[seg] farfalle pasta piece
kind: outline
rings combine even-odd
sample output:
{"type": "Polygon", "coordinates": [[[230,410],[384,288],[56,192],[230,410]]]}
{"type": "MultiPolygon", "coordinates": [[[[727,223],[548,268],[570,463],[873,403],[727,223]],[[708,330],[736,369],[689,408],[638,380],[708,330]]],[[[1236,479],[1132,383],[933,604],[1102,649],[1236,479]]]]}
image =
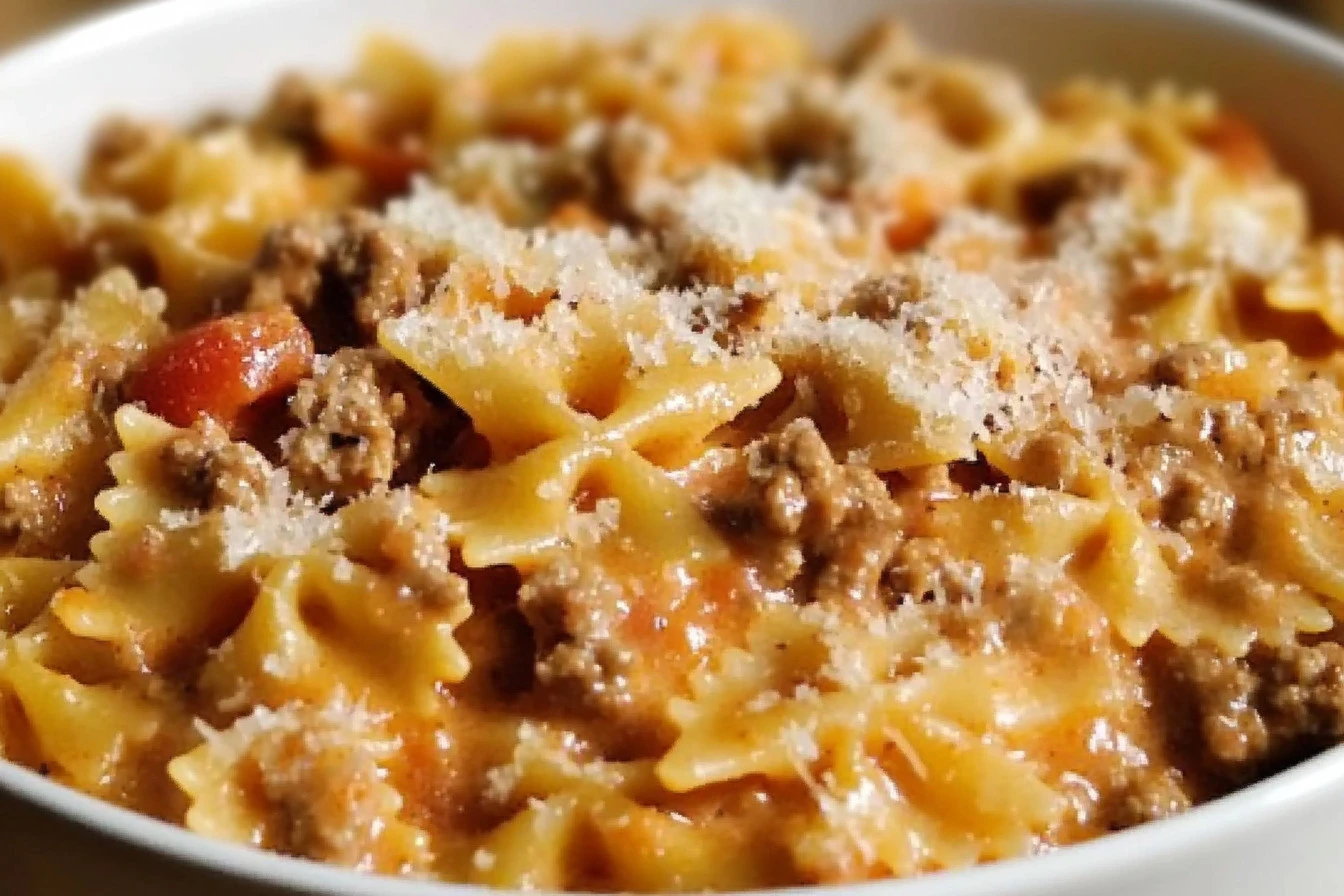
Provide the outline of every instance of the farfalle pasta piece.
{"type": "Polygon", "coordinates": [[[0,154],[0,204],[8,210],[0,227],[0,266],[11,276],[23,274],[39,268],[54,266],[64,260],[71,251],[76,221],[72,209],[58,188],[33,165],[11,154],[0,154]]]}
{"type": "Polygon", "coordinates": [[[1147,324],[1154,342],[1166,346],[1212,341],[1229,332],[1238,331],[1233,314],[1233,299],[1231,286],[1223,277],[1209,276],[1182,288],[1146,315],[1147,324]]]}
{"type": "MultiPolygon", "coordinates": [[[[1172,294],[1141,314],[1148,336],[1156,345],[1170,349],[1181,345],[1217,342],[1231,340],[1247,347],[1273,345],[1279,340],[1290,341],[1311,355],[1327,350],[1338,337],[1330,330],[1319,328],[1315,315],[1329,315],[1327,284],[1319,284],[1320,292],[1308,286],[1309,278],[1319,275],[1310,266],[1313,262],[1304,260],[1273,277],[1265,286],[1263,309],[1246,301],[1244,292],[1239,293],[1227,272],[1209,271],[1173,289],[1172,294]]],[[[1275,367],[1256,364],[1256,371],[1275,376],[1275,367]]],[[[1284,367],[1292,366],[1284,357],[1284,367]]]]}
{"type": "MultiPolygon", "coordinates": [[[[424,710],[436,705],[438,682],[459,680],[466,675],[467,663],[451,632],[470,612],[464,589],[412,599],[414,585],[354,562],[340,552],[347,533],[353,555],[379,559],[388,548],[366,506],[376,499],[350,505],[343,518],[326,514],[288,492],[283,474],[271,472],[270,493],[254,507],[202,511],[163,478],[162,460],[171,441],[185,433],[129,405],[118,413],[118,428],[125,450],[111,460],[119,485],[99,497],[99,508],[112,527],[92,540],[95,561],[78,574],[80,586],[60,593],[51,610],[73,634],[113,644],[131,667],[168,668],[198,653],[201,644],[221,645],[205,667],[204,682],[221,698],[238,696],[236,683],[255,680],[275,688],[247,697],[275,707],[292,699],[327,700],[339,689],[391,705],[408,702],[424,710]],[[161,564],[171,556],[177,575],[187,571],[196,587],[189,599],[161,564]]],[[[436,538],[445,542],[448,529],[441,527],[436,538]]]]}
{"type": "Polygon", "coordinates": [[[788,317],[775,332],[772,355],[786,376],[805,379],[821,406],[816,414],[840,421],[822,431],[833,448],[882,471],[901,470],[974,457],[977,443],[1002,430],[1032,426],[1047,406],[1074,405],[1086,397],[1087,387],[1077,376],[1076,357],[1086,330],[1073,318],[1050,319],[986,275],[960,272],[940,260],[922,259],[912,271],[866,281],[850,295],[855,312],[823,317],[800,315],[788,317]]]}
{"type": "Polygon", "coordinates": [[[115,645],[129,669],[158,669],[179,662],[225,634],[240,621],[256,588],[247,571],[223,565],[224,547],[217,517],[202,516],[186,497],[179,494],[165,481],[161,461],[170,442],[182,431],[129,405],[117,412],[117,431],[124,449],[109,461],[118,484],[99,495],[96,506],[111,527],[91,540],[94,561],[78,573],[79,586],[62,592],[52,603],[52,611],[73,634],[115,645]],[[194,582],[191,594],[183,594],[182,581],[194,582]]]}
{"type": "Polygon", "coordinates": [[[267,228],[327,202],[322,181],[305,171],[296,154],[258,148],[240,131],[224,131],[188,140],[179,146],[170,165],[163,168],[169,178],[167,208],[151,223],[147,237],[158,261],[165,290],[174,298],[170,318],[180,322],[199,315],[211,281],[210,271],[225,262],[248,262],[256,251],[267,228]]]}
{"type": "Polygon", "coordinates": [[[519,321],[510,321],[484,308],[477,316],[443,316],[414,313],[380,327],[380,343],[399,360],[426,378],[463,408],[492,449],[507,459],[576,428],[580,415],[565,404],[559,359],[549,352],[543,334],[519,321]]]}
{"type": "Polygon", "coordinates": [[[577,311],[545,318],[545,329],[507,320],[487,308],[465,322],[416,313],[380,328],[383,345],[463,407],[494,450],[497,466],[478,472],[449,471],[428,477],[421,487],[445,506],[467,563],[477,566],[508,562],[534,564],[563,540],[573,496],[587,477],[631,508],[623,517],[626,536],[639,543],[645,540],[705,554],[715,550],[716,540],[692,506],[647,458],[682,458],[716,428],[759,400],[778,382],[778,371],[765,359],[711,359],[698,362],[684,348],[660,367],[645,372],[633,369],[631,353],[615,324],[625,318],[618,310],[582,303],[577,311]],[[515,495],[515,501],[481,500],[486,495],[515,495]]]}
{"type": "Polygon", "coordinates": [[[933,58],[913,67],[909,74],[916,87],[937,116],[944,131],[960,144],[986,154],[1006,151],[1014,145],[1033,139],[1041,126],[1041,116],[1031,99],[1021,78],[1008,69],[970,60],[933,58]]]}
{"type": "MultiPolygon", "coordinates": [[[[1194,584],[1169,559],[1170,545],[1164,547],[1162,537],[1141,515],[1129,490],[1097,455],[1084,450],[1077,454],[1073,481],[1063,483],[1070,492],[1089,498],[1105,511],[1090,541],[1069,558],[1069,573],[1104,611],[1118,632],[1133,646],[1143,645],[1158,631],[1179,646],[1205,641],[1236,657],[1244,654],[1258,637],[1277,644],[1297,632],[1321,632],[1332,626],[1332,615],[1311,595],[1293,587],[1277,591],[1272,605],[1228,600],[1219,588],[1208,588],[1194,584]]],[[[996,447],[988,451],[994,465],[1025,481],[1032,481],[1032,471],[1017,457],[996,447]]]]}
{"type": "Polygon", "coordinates": [[[1337,337],[1344,337],[1344,241],[1334,238],[1327,238],[1305,248],[1294,262],[1270,281],[1265,288],[1265,301],[1268,306],[1279,311],[1312,313],[1318,315],[1337,337]]]}
{"type": "Polygon", "coordinates": [[[721,552],[719,542],[679,487],[660,469],[629,449],[571,439],[543,445],[507,464],[477,472],[444,472],[427,479],[421,488],[445,509],[450,519],[450,533],[460,541],[463,559],[471,566],[482,567],[506,563],[530,567],[571,540],[572,522],[576,517],[573,502],[582,483],[618,501],[616,530],[620,537],[656,555],[673,556],[690,546],[689,554],[697,560],[711,560],[721,552]],[[519,509],[505,515],[500,509],[511,505],[519,509]]]}
{"type": "Polygon", "coordinates": [[[0,484],[10,496],[6,501],[27,499],[39,508],[59,493],[60,512],[42,514],[40,524],[32,519],[8,526],[6,552],[47,557],[86,556],[88,537],[100,527],[92,502],[107,478],[105,462],[116,446],[109,418],[115,381],[165,332],[159,316],[163,308],[163,295],[156,290],[141,291],[126,271],[113,271],[97,279],[63,310],[60,323],[16,383],[9,388],[0,415],[0,484]]]}
{"type": "Polygon", "coordinates": [[[260,707],[222,732],[204,729],[205,743],[169,763],[169,774],[192,801],[184,819],[188,828],[210,836],[372,872],[397,874],[424,873],[434,862],[428,835],[400,817],[405,800],[386,779],[385,766],[396,753],[398,741],[384,726],[386,718],[336,696],[331,702],[319,704],[292,703],[275,710],[260,707]]]}
{"type": "Polygon", "coordinates": [[[572,879],[570,859],[576,842],[585,830],[585,813],[581,798],[572,794],[558,794],[547,799],[534,801],[488,834],[474,855],[475,860],[468,876],[472,883],[498,888],[514,888],[522,890],[557,891],[565,889],[572,879]]]}
{"type": "Polygon", "coordinates": [[[601,789],[577,787],[531,802],[483,838],[475,853],[467,878],[474,883],[500,888],[551,890],[589,888],[600,885],[634,893],[657,888],[689,893],[726,880],[745,888],[767,885],[778,872],[762,857],[744,857],[732,847],[731,838],[716,836],[712,827],[700,826],[601,789]],[[585,864],[597,865],[594,871],[585,871],[585,864]],[[580,857],[600,857],[585,863],[580,857]]]}
{"type": "MultiPolygon", "coordinates": [[[[1344,609],[1344,563],[1344,539],[1340,538],[1335,521],[1322,517],[1306,499],[1282,489],[1271,489],[1263,496],[1259,510],[1262,523],[1253,538],[1253,553],[1266,569],[1281,570],[1289,581],[1298,583],[1327,600],[1330,608],[1344,609]]],[[[1274,608],[1280,618],[1307,615],[1313,627],[1302,627],[1306,631],[1326,631],[1335,623],[1332,614],[1323,608],[1308,615],[1304,609],[1293,612],[1288,608],[1294,604],[1313,603],[1307,595],[1280,594],[1281,606],[1274,608]]],[[[1285,643],[1292,632],[1284,632],[1272,641],[1285,643]]]]}
{"type": "Polygon", "coordinates": [[[441,707],[439,686],[462,681],[469,669],[468,659],[452,635],[471,610],[466,600],[440,606],[405,595],[381,574],[338,555],[318,553],[277,565],[262,584],[260,593],[236,631],[227,638],[202,670],[201,687],[227,705],[237,701],[276,707],[295,700],[323,703],[344,692],[374,707],[403,708],[426,716],[441,707]]]}
{"type": "Polygon", "coordinates": [[[0,559],[0,634],[13,634],[29,624],[47,605],[50,600],[83,564],[77,561],[8,557],[0,559]]]}
{"type": "Polygon", "coordinates": [[[836,621],[800,623],[777,613],[758,622],[747,651],[727,650],[720,667],[702,672],[694,679],[692,701],[675,701],[671,710],[683,733],[657,766],[659,777],[671,790],[679,791],[754,775],[804,784],[817,802],[815,821],[798,822],[810,833],[792,841],[801,861],[812,865],[831,855],[823,879],[857,879],[875,873],[900,874],[963,865],[992,856],[1013,854],[1062,817],[1063,799],[993,736],[991,709],[967,715],[969,687],[940,692],[941,678],[973,674],[974,666],[941,673],[935,665],[928,674],[897,681],[879,681],[858,689],[831,690],[818,676],[830,654],[822,633],[835,631],[836,621]],[[1004,802],[995,795],[1011,788],[1014,797],[1004,802]],[[955,827],[944,822],[951,812],[958,818],[955,827]],[[963,727],[962,721],[977,723],[979,729],[963,727]],[[852,860],[843,857],[846,850],[859,854],[852,860]],[[816,847],[820,835],[827,848],[816,847]]]}
{"type": "MultiPolygon", "coordinates": [[[[896,742],[876,759],[857,737],[835,748],[831,768],[809,784],[820,809],[813,821],[796,826],[793,856],[809,875],[824,881],[863,880],[874,874],[912,875],[924,870],[956,868],[1029,849],[1034,832],[1049,828],[1062,814],[1061,798],[1007,752],[929,716],[887,733],[896,742]]],[[[810,763],[812,746],[804,736],[797,747],[800,769],[810,763]]]]}
{"type": "MultiPolygon", "coordinates": [[[[1116,629],[1130,644],[1142,645],[1158,630],[1179,644],[1189,644],[1205,635],[1216,641],[1241,638],[1241,633],[1221,627],[1213,618],[1186,600],[1176,577],[1165,561],[1157,537],[1130,502],[1124,487],[1097,456],[1082,450],[1071,481],[1063,483],[1067,491],[1099,503],[1105,509],[1094,536],[1095,545],[1072,557],[1071,570],[1090,595],[1104,610],[1116,629]]],[[[1021,480],[1032,482],[1032,472],[1021,457],[1000,443],[986,446],[986,454],[996,467],[1021,480]]]]}
{"type": "Polygon", "coordinates": [[[1095,537],[1108,512],[1104,503],[1044,489],[1034,489],[1008,494],[996,493],[980,494],[940,502],[931,507],[926,525],[928,532],[959,540],[971,549],[971,559],[986,566],[1007,566],[1013,556],[1028,557],[1033,561],[1046,564],[1065,562],[1095,537]]]}
{"type": "Polygon", "coordinates": [[[526,568],[536,565],[571,539],[569,522],[575,518],[573,503],[582,482],[592,483],[597,492],[618,501],[616,536],[657,556],[673,557],[684,551],[696,561],[712,560],[723,551],[720,542],[679,487],[662,470],[626,448],[569,441],[542,446],[504,466],[476,473],[444,472],[423,483],[424,492],[442,505],[451,517],[453,536],[460,541],[463,559],[471,566],[482,567],[506,563],[526,568]],[[528,512],[503,513],[504,504],[482,504],[483,495],[525,498],[528,512]]]}
{"type": "Polygon", "coordinates": [[[1178,644],[1189,644],[1204,637],[1216,642],[1241,638],[1240,633],[1222,628],[1215,620],[1188,603],[1176,577],[1166,563],[1156,536],[1132,507],[1117,503],[1106,515],[1100,549],[1090,558],[1079,558],[1074,569],[1088,592],[1105,610],[1120,634],[1131,644],[1142,645],[1158,630],[1178,644]]]}
{"type": "Polygon", "coordinates": [[[247,265],[257,251],[266,231],[272,226],[298,217],[309,210],[327,208],[352,198],[357,186],[338,169],[327,173],[309,172],[294,149],[261,145],[240,128],[226,128],[192,136],[169,133],[137,141],[122,158],[105,165],[113,176],[99,186],[103,191],[142,203],[134,215],[113,206],[96,206],[91,212],[98,228],[118,245],[147,251],[154,260],[157,279],[169,297],[167,319],[179,325],[207,316],[211,299],[238,289],[246,281],[247,265]]]}
{"type": "Polygon", "coordinates": [[[0,417],[0,483],[19,475],[34,477],[58,475],[64,464],[82,464],[84,455],[101,454],[96,464],[107,456],[110,433],[98,403],[101,377],[116,375],[166,332],[159,318],[164,308],[163,295],[155,290],[140,291],[130,273],[116,270],[98,279],[77,298],[39,355],[8,393],[0,417]]]}
{"type": "Polygon", "coordinates": [[[594,801],[589,820],[596,848],[606,857],[604,877],[621,891],[644,892],[664,888],[681,892],[694,892],[721,886],[742,889],[756,889],[769,886],[780,877],[780,872],[767,855],[744,853],[734,845],[732,826],[722,823],[696,824],[674,814],[627,800],[601,798],[594,801]]]}
{"type": "Polygon", "coordinates": [[[17,381],[38,354],[60,319],[63,306],[59,295],[60,286],[54,270],[44,269],[14,279],[11,283],[0,288],[0,383],[11,384],[17,381]]]}
{"type": "MultiPolygon", "coordinates": [[[[1273,583],[1260,578],[1268,587],[1247,591],[1193,583],[1177,578],[1175,611],[1153,617],[1160,631],[1177,644],[1208,642],[1231,656],[1244,656],[1256,642],[1278,646],[1292,643],[1298,635],[1328,632],[1336,622],[1331,609],[1340,592],[1340,578],[1326,565],[1340,546],[1331,533],[1301,502],[1294,503],[1291,510],[1282,506],[1262,512],[1266,526],[1254,539],[1253,553],[1262,558],[1262,571],[1282,573],[1283,581],[1273,583]],[[1292,530],[1280,528],[1287,523],[1306,527],[1292,530]]],[[[1149,566],[1122,570],[1140,575],[1135,581],[1147,583],[1157,574],[1154,560],[1148,559],[1149,566]]],[[[1104,567],[1097,575],[1108,574],[1104,567]]]]}
{"type": "Polygon", "coordinates": [[[521,806],[511,817],[484,836],[473,855],[468,875],[470,880],[495,886],[608,887],[631,891],[647,890],[657,879],[679,891],[691,891],[707,886],[711,879],[730,879],[745,886],[760,886],[772,880],[772,870],[764,857],[744,858],[731,846],[731,837],[716,836],[717,822],[698,824],[643,802],[667,796],[654,776],[651,761],[621,762],[587,760],[575,755],[573,734],[524,722],[519,728],[512,762],[489,771],[489,798],[521,806]],[[576,861],[580,855],[601,857],[595,864],[576,861]]]}
{"type": "Polygon", "coordinates": [[[11,694],[23,711],[23,729],[41,757],[61,779],[82,790],[116,799],[126,770],[133,769],[136,753],[150,745],[169,721],[162,707],[119,683],[87,684],[48,668],[27,653],[26,645],[12,642],[0,645],[0,692],[11,694]]]}
{"type": "Polygon", "coordinates": [[[187,433],[128,404],[116,414],[117,431],[124,449],[109,462],[118,484],[98,496],[97,507],[110,526],[91,540],[94,561],[77,573],[78,586],[62,592],[52,603],[52,611],[72,633],[114,645],[129,668],[169,668],[199,654],[205,645],[213,645],[240,623],[256,593],[257,581],[277,562],[306,553],[315,546],[337,544],[337,522],[306,498],[291,493],[284,473],[271,470],[254,506],[204,510],[166,478],[163,460],[171,442],[187,433]],[[189,599],[182,593],[180,575],[195,583],[189,599]]]}

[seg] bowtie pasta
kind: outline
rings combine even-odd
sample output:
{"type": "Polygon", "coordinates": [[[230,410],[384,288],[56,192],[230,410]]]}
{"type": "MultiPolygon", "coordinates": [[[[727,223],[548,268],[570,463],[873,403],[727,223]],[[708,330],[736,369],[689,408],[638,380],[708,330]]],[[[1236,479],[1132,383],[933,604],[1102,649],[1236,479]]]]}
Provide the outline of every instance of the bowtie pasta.
{"type": "Polygon", "coordinates": [[[1302,188],[1283,175],[1255,128],[1206,94],[1166,86],[1141,95],[1086,79],[1034,98],[1011,71],[925,49],[897,23],[879,24],[827,59],[784,22],[717,15],[649,28],[629,38],[509,37],[473,66],[446,70],[398,42],[375,36],[346,79],[286,75],[253,117],[210,116],[182,127],[118,116],[96,131],[77,191],[10,155],[0,166],[0,754],[66,785],[217,838],[371,872],[553,891],[734,890],[915,875],[1052,849],[1172,815],[1260,779],[1344,740],[1344,398],[1344,242],[1311,232],[1302,188]]]}

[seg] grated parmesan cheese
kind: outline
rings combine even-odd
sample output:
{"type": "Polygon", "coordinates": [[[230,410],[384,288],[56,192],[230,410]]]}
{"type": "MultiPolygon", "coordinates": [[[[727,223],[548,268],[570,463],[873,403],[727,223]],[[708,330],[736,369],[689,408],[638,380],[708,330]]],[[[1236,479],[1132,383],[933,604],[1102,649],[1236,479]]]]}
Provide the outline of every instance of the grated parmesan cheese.
{"type": "Polygon", "coordinates": [[[241,569],[256,557],[300,556],[320,545],[333,550],[339,550],[338,522],[335,517],[325,512],[321,504],[308,496],[292,491],[286,470],[272,471],[264,497],[255,507],[245,510],[235,506],[223,507],[219,513],[219,534],[222,550],[221,562],[226,570],[241,569]]]}

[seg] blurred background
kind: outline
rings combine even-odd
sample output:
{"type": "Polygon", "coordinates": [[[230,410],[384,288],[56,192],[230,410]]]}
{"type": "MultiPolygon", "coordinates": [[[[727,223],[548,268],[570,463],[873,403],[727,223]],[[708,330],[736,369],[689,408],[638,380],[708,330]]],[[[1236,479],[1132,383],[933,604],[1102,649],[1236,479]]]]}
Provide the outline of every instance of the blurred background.
{"type": "MultiPolygon", "coordinates": [[[[6,47],[89,13],[96,9],[124,5],[125,0],[0,0],[0,48],[6,47]]],[[[1278,9],[1315,22],[1344,34],[1344,0],[1226,0],[1226,2],[1253,2],[1278,9]]],[[[174,0],[185,3],[193,0],[174,0]]]]}
{"type": "Polygon", "coordinates": [[[1288,0],[1288,2],[1273,2],[1266,5],[1295,10],[1297,14],[1307,16],[1333,29],[1344,32],[1344,0],[1288,0]]]}
{"type": "Polygon", "coordinates": [[[119,4],[105,0],[0,0],[0,45],[7,46],[17,42],[102,7],[110,7],[119,4]]]}

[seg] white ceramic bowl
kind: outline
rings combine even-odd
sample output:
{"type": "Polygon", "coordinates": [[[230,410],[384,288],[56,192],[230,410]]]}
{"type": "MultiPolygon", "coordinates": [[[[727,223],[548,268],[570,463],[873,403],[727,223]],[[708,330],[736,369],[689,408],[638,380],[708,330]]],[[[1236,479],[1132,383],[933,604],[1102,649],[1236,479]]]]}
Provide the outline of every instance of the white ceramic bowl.
{"type": "MultiPolygon", "coordinates": [[[[90,128],[101,115],[116,109],[178,116],[207,107],[253,107],[283,68],[338,70],[351,61],[360,35],[372,27],[401,34],[447,59],[468,57],[502,30],[538,27],[624,31],[639,21],[715,4],[654,0],[168,0],[94,21],[0,60],[0,147],[28,152],[69,173],[77,161],[90,128]]],[[[881,13],[902,15],[931,43],[1003,60],[1042,85],[1085,71],[1144,83],[1168,78],[1212,86],[1265,130],[1290,169],[1311,185],[1320,219],[1344,224],[1344,179],[1337,176],[1340,145],[1344,145],[1344,45],[1258,13],[1212,0],[757,0],[801,22],[823,43],[837,41],[881,13]]],[[[921,879],[847,888],[897,896],[1269,896],[1336,896],[1344,891],[1344,748],[1179,818],[1150,825],[1047,856],[921,879]]],[[[464,888],[366,877],[212,841],[107,805],[0,761],[0,892],[24,896],[40,894],[364,894],[380,896],[461,892],[464,888]]]]}

